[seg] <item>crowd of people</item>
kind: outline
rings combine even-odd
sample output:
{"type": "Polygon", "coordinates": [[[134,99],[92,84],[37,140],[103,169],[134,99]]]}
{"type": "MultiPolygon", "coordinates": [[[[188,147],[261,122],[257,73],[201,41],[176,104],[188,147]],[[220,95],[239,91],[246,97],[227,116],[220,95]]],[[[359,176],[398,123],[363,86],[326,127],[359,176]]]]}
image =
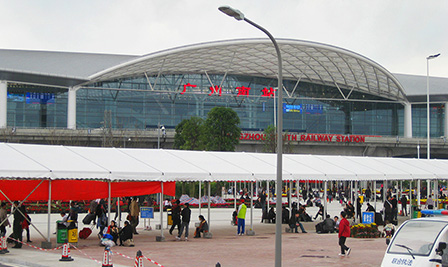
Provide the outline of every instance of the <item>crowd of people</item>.
{"type": "MultiPolygon", "coordinates": [[[[384,226],[384,236],[393,236],[399,215],[408,216],[408,199],[406,194],[402,194],[399,200],[393,188],[388,188],[383,197],[382,187],[376,199],[380,200],[384,199],[379,213],[370,203],[375,193],[368,187],[357,194],[348,187],[330,188],[327,192],[327,199],[323,199],[323,195],[319,190],[303,187],[299,190],[300,194],[297,202],[292,202],[290,210],[287,205],[282,207],[282,223],[288,225],[293,233],[307,233],[302,223],[317,221],[315,225],[316,233],[339,233],[339,242],[342,256],[350,253],[350,249],[344,244],[347,236],[346,221],[350,220],[362,222],[361,214],[364,210],[375,213],[375,222],[384,226]],[[323,201],[331,202],[335,200],[340,202],[343,212],[333,217],[329,214],[325,213],[323,201]],[[312,206],[317,207],[317,212],[312,214],[307,213],[307,208],[312,206]],[[354,204],[350,200],[355,199],[354,204]],[[399,206],[401,202],[401,211],[399,206]]],[[[110,246],[134,246],[133,236],[140,234],[136,231],[139,224],[141,197],[130,197],[128,198],[117,198],[115,219],[109,222],[106,201],[102,199],[92,200],[89,205],[89,213],[83,218],[83,223],[98,228],[98,237],[103,245],[110,246]],[[115,220],[121,222],[122,216],[121,206],[127,207],[127,215],[122,228],[115,220]]],[[[275,206],[268,204],[274,192],[272,187],[268,189],[260,188],[258,196],[252,195],[247,191],[241,190],[239,197],[240,203],[232,215],[232,220],[236,228],[236,235],[246,235],[245,222],[247,208],[246,203],[254,197],[254,204],[262,209],[262,223],[275,223],[276,217],[275,206]]],[[[29,226],[32,218],[27,214],[27,210],[25,205],[16,201],[11,208],[13,223],[9,223],[6,202],[1,203],[0,212],[0,235],[5,236],[8,227],[12,229],[11,237],[16,241],[13,248],[21,248],[23,231],[27,231],[26,242],[30,242],[29,226]]],[[[168,234],[172,235],[176,229],[175,240],[188,240],[191,217],[191,210],[188,203],[182,203],[178,200],[165,199],[164,204],[164,209],[171,209],[172,224],[168,234]]],[[[78,213],[82,210],[77,202],[72,201],[68,210],[60,213],[61,219],[59,223],[64,227],[70,229],[78,226],[78,213]]],[[[208,222],[203,215],[198,215],[198,222],[194,232],[194,238],[200,238],[205,236],[209,230],[208,222]]],[[[429,195],[426,201],[426,208],[431,209],[435,208],[434,195],[429,195]]],[[[293,201],[288,193],[288,202],[293,201]]]]}

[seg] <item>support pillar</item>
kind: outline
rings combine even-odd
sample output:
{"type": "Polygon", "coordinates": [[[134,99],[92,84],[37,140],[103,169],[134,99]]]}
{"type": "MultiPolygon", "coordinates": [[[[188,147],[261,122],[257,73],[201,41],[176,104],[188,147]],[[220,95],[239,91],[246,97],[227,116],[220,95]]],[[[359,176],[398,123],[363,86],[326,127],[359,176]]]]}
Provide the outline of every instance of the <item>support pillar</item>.
{"type": "Polygon", "coordinates": [[[412,105],[409,103],[405,103],[404,106],[404,137],[408,138],[412,138],[412,105]]]}
{"type": "Polygon", "coordinates": [[[7,82],[5,81],[0,81],[0,128],[6,128],[7,126],[7,82]]]}
{"type": "Polygon", "coordinates": [[[445,102],[444,105],[444,136],[447,137],[448,137],[448,102],[445,102]]]}
{"type": "Polygon", "coordinates": [[[70,129],[76,129],[76,92],[78,88],[79,87],[70,87],[68,91],[68,96],[67,115],[67,128],[70,129]]]}

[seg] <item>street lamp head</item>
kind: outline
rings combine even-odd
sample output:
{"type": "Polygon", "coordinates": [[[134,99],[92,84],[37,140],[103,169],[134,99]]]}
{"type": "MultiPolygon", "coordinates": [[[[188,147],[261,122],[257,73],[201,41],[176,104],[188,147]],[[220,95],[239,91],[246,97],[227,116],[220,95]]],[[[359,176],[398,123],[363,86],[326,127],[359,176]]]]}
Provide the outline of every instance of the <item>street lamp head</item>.
{"type": "Polygon", "coordinates": [[[229,6],[220,6],[218,9],[222,12],[231,17],[233,17],[237,20],[243,20],[244,18],[244,14],[240,11],[236,9],[232,8],[229,6]]]}
{"type": "Polygon", "coordinates": [[[431,55],[426,58],[428,60],[430,60],[436,58],[441,55],[440,52],[439,54],[431,55]]]}

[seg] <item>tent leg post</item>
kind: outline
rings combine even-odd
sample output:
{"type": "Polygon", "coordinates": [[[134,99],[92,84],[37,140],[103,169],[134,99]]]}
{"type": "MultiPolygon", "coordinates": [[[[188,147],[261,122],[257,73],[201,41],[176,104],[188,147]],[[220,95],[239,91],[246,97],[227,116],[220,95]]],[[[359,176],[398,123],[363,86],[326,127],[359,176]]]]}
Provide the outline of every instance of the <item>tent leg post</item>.
{"type": "Polygon", "coordinates": [[[253,229],[253,195],[254,197],[253,190],[253,182],[250,182],[251,186],[251,196],[250,198],[251,202],[250,225],[250,229],[247,231],[246,232],[247,236],[253,236],[255,235],[255,231],[253,229]]]}
{"type": "Polygon", "coordinates": [[[51,239],[50,241],[51,229],[51,191],[52,193],[51,188],[52,182],[53,181],[49,180],[49,186],[48,191],[49,189],[48,196],[49,196],[47,205],[48,211],[47,231],[47,239],[46,241],[42,241],[41,246],[42,248],[46,249],[50,249],[52,248],[51,239]]]}
{"type": "Polygon", "coordinates": [[[161,187],[160,200],[159,204],[160,210],[160,226],[161,234],[160,236],[156,236],[156,241],[159,242],[164,242],[165,240],[165,239],[163,231],[163,182],[161,182],[161,187]]]}

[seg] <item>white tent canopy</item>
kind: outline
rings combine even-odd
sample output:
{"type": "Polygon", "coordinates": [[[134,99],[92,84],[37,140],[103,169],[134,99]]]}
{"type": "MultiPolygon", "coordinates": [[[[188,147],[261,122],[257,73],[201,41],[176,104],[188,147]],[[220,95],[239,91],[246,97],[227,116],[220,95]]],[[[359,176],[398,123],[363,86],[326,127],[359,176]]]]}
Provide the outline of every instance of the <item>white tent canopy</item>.
{"type": "MultiPolygon", "coordinates": [[[[18,178],[81,179],[87,179],[143,181],[237,181],[276,180],[276,154],[264,153],[229,152],[215,152],[147,149],[78,147],[0,143],[0,179],[18,178]]],[[[448,179],[448,160],[439,160],[337,156],[331,156],[284,154],[283,159],[283,180],[318,180],[322,181],[341,180],[403,180],[426,179],[448,179]]]]}

